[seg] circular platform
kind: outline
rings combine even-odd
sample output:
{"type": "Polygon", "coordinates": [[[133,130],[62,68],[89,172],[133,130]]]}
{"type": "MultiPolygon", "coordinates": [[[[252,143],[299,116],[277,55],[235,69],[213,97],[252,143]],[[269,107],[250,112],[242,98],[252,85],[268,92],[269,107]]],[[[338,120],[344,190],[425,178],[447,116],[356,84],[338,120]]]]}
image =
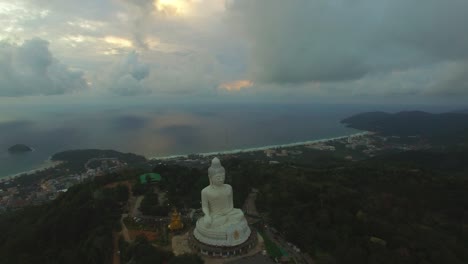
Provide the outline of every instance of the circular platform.
{"type": "Polygon", "coordinates": [[[257,232],[251,228],[251,233],[248,239],[243,243],[239,245],[235,246],[215,246],[206,244],[201,242],[194,236],[193,229],[189,232],[188,241],[190,246],[196,251],[202,254],[207,256],[218,257],[229,257],[242,255],[247,253],[251,249],[255,247],[257,243],[257,232]]]}

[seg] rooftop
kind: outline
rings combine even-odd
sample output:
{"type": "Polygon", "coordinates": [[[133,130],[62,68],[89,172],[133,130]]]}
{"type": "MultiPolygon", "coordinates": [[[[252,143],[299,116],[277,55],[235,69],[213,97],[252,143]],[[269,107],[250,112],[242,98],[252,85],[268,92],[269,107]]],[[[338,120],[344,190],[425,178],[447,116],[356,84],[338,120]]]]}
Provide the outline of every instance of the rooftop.
{"type": "Polygon", "coordinates": [[[157,173],[148,173],[140,175],[139,179],[141,184],[146,184],[149,179],[150,184],[151,183],[156,182],[160,182],[161,180],[161,175],[157,173]]]}

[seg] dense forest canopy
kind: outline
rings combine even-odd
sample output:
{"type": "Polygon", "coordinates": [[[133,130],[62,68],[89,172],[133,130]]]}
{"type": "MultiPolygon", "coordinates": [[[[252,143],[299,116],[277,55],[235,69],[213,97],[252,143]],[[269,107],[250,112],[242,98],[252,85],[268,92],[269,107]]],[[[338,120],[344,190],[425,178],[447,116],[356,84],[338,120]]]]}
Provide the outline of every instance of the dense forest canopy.
{"type": "Polygon", "coordinates": [[[109,263],[112,251],[112,230],[115,228],[121,212],[119,202],[119,194],[118,189],[103,189],[95,182],[75,186],[49,204],[37,207],[25,208],[24,210],[8,213],[0,217],[0,249],[1,263],[95,263],[109,263]]]}

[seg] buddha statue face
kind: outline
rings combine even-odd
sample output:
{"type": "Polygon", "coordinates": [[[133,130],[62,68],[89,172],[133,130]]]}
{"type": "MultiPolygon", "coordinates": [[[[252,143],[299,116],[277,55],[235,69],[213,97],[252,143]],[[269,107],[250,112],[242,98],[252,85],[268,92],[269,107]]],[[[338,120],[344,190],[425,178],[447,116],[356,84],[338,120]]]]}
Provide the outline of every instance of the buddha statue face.
{"type": "Polygon", "coordinates": [[[223,173],[218,173],[216,174],[211,177],[211,181],[213,185],[218,186],[220,186],[224,184],[225,178],[225,174],[223,173]]]}
{"type": "Polygon", "coordinates": [[[221,164],[218,158],[214,158],[212,161],[210,168],[208,170],[208,175],[210,180],[210,184],[216,186],[221,186],[224,184],[225,178],[225,170],[223,166],[221,164]]]}

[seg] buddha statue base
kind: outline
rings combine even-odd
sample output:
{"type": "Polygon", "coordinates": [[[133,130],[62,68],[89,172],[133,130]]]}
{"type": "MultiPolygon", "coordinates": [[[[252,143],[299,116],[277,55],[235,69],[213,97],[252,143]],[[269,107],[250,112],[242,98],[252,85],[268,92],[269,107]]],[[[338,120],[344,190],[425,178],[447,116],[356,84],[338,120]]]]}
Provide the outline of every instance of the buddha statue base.
{"type": "Polygon", "coordinates": [[[224,247],[229,246],[235,246],[239,245],[243,243],[250,237],[251,231],[245,218],[238,222],[216,228],[206,228],[203,222],[203,217],[197,221],[196,227],[194,231],[194,237],[199,241],[203,243],[208,245],[224,247]]]}
{"type": "Polygon", "coordinates": [[[188,240],[189,246],[195,251],[203,255],[209,257],[220,258],[227,258],[239,256],[247,254],[257,245],[258,239],[258,235],[254,229],[250,229],[250,234],[246,241],[238,245],[234,246],[220,246],[212,245],[199,241],[199,239],[195,237],[196,232],[193,228],[189,233],[188,240]]]}

